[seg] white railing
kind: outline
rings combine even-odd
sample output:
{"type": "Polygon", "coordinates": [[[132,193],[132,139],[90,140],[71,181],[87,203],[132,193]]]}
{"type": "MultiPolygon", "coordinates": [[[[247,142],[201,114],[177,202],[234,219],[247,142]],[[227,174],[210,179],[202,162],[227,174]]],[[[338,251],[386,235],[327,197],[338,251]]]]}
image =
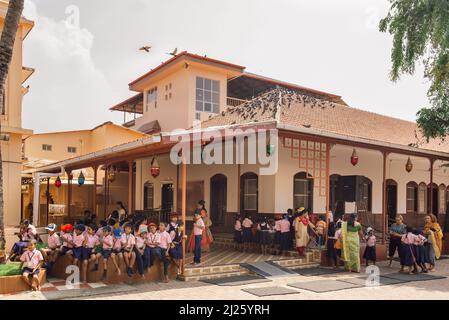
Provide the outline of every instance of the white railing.
{"type": "Polygon", "coordinates": [[[234,107],[244,103],[248,100],[246,100],[240,99],[231,97],[227,97],[227,105],[230,106],[234,107]]]}

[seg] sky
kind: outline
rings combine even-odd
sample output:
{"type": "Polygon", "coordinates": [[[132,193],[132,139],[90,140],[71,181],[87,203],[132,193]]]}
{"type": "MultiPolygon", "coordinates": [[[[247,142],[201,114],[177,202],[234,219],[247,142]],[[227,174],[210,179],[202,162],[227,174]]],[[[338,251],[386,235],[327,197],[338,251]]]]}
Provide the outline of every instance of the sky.
{"type": "Polygon", "coordinates": [[[398,82],[392,83],[389,77],[392,36],[378,31],[378,21],[388,13],[389,0],[134,0],[25,0],[24,16],[35,21],[35,26],[24,42],[24,65],[35,68],[36,72],[28,81],[30,89],[23,102],[23,127],[33,129],[36,133],[92,128],[106,121],[123,123],[123,113],[109,111],[110,107],[133,95],[128,88],[128,83],[168,59],[167,53],[175,48],[246,66],[247,71],[340,95],[350,106],[407,120],[415,121],[417,110],[428,105],[426,93],[429,85],[424,79],[421,66],[413,76],[403,76],[398,82]],[[143,45],[153,46],[149,54],[138,50],[143,45]]]}

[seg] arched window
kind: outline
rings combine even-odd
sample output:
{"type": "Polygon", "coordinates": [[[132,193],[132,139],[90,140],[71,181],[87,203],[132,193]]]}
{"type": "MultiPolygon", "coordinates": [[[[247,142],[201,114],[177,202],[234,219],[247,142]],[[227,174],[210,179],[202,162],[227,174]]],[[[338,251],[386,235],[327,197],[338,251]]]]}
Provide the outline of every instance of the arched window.
{"type": "Polygon", "coordinates": [[[438,188],[438,213],[441,214],[445,214],[446,210],[446,187],[444,184],[440,184],[438,188]]]}
{"type": "Polygon", "coordinates": [[[406,188],[406,213],[416,213],[418,210],[418,184],[415,182],[408,182],[406,188]]]}
{"type": "Polygon", "coordinates": [[[372,210],[372,182],[369,178],[363,177],[361,177],[359,188],[359,196],[358,198],[359,200],[357,204],[357,210],[360,212],[371,212],[372,210]]]}
{"type": "Polygon", "coordinates": [[[423,214],[425,214],[427,209],[427,187],[426,183],[422,182],[421,182],[418,187],[418,213],[423,214]]]}
{"type": "Polygon", "coordinates": [[[294,177],[294,183],[293,190],[294,188],[293,196],[293,200],[294,208],[301,207],[308,208],[313,211],[313,178],[308,174],[304,172],[299,172],[294,177]]]}
{"type": "Polygon", "coordinates": [[[242,175],[240,179],[241,179],[241,212],[246,213],[246,212],[253,213],[258,213],[258,177],[256,173],[249,172],[242,175]]]}
{"type": "Polygon", "coordinates": [[[154,207],[154,187],[153,183],[147,182],[144,185],[144,210],[152,210],[154,207]]]}

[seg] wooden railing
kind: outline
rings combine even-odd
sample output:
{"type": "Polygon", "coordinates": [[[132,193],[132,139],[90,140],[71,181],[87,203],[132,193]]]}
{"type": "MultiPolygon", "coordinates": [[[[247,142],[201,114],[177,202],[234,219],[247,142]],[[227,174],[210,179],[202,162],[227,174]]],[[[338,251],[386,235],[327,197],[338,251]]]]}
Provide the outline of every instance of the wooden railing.
{"type": "Polygon", "coordinates": [[[234,107],[244,103],[248,100],[246,100],[240,99],[231,97],[227,97],[227,105],[230,106],[234,107]]]}

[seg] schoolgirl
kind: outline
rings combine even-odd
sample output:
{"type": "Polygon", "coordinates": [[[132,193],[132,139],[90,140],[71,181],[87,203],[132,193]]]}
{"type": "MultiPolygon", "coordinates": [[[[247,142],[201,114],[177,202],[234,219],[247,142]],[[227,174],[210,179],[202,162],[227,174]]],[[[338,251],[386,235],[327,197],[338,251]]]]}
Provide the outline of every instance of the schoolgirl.
{"type": "Polygon", "coordinates": [[[342,246],[343,248],[342,241],[342,223],[343,222],[339,221],[336,223],[336,227],[334,237],[334,241],[335,239],[334,245],[337,261],[337,269],[340,264],[341,257],[342,251],[342,246]]]}
{"type": "Polygon", "coordinates": [[[135,238],[136,242],[134,250],[135,251],[137,268],[139,274],[143,279],[145,276],[144,274],[149,265],[149,260],[145,255],[145,244],[146,238],[148,231],[146,226],[140,226],[140,229],[136,230],[136,236],[135,238]]]}
{"type": "Polygon", "coordinates": [[[162,222],[159,225],[159,230],[160,238],[159,245],[158,245],[160,249],[160,258],[163,264],[164,279],[164,283],[169,281],[168,274],[168,269],[170,264],[169,253],[169,249],[171,245],[172,241],[172,239],[170,235],[166,230],[166,224],[162,222]]]}
{"type": "Polygon", "coordinates": [[[173,240],[176,234],[176,230],[178,226],[178,214],[175,212],[174,212],[170,214],[170,222],[167,227],[167,231],[170,235],[172,240],[173,240]]]}
{"type": "Polygon", "coordinates": [[[429,272],[426,266],[426,251],[425,244],[427,240],[427,238],[422,234],[424,233],[420,230],[414,230],[413,234],[414,233],[417,236],[414,243],[416,255],[416,264],[421,268],[421,272],[425,273],[429,272]]]}
{"type": "Polygon", "coordinates": [[[177,266],[178,270],[178,277],[181,273],[181,270],[180,266],[182,265],[183,261],[183,246],[182,248],[183,239],[187,239],[187,235],[184,234],[184,225],[181,221],[177,226],[177,228],[175,232],[175,237],[173,238],[170,250],[170,255],[174,261],[177,266]]]}
{"type": "Polygon", "coordinates": [[[237,214],[234,225],[234,241],[235,241],[237,245],[237,249],[240,250],[242,249],[242,218],[240,214],[237,214]]]}
{"type": "Polygon", "coordinates": [[[373,262],[373,265],[377,264],[376,263],[376,235],[375,237],[373,228],[369,227],[368,227],[366,231],[366,237],[365,235],[366,245],[365,250],[363,256],[366,262],[366,266],[370,265],[369,264],[369,261],[373,262]]]}
{"type": "Polygon", "coordinates": [[[124,233],[121,238],[123,256],[125,264],[127,268],[127,274],[130,278],[134,273],[133,268],[136,258],[136,254],[134,251],[134,247],[136,243],[136,241],[135,237],[132,233],[132,227],[130,223],[125,223],[123,227],[124,227],[124,233]]]}
{"type": "Polygon", "coordinates": [[[335,239],[336,224],[333,222],[329,222],[329,227],[327,231],[327,238],[326,249],[327,247],[326,253],[328,260],[331,263],[334,268],[338,268],[338,264],[337,255],[335,247],[336,237],[335,239]]]}
{"type": "Polygon", "coordinates": [[[275,218],[274,231],[275,231],[274,240],[275,249],[279,251],[281,246],[281,228],[280,224],[282,219],[282,215],[278,214],[276,214],[274,218],[275,218]]]}
{"type": "Polygon", "coordinates": [[[244,252],[248,252],[251,244],[252,242],[252,231],[253,221],[251,220],[251,216],[247,214],[244,219],[242,223],[242,234],[243,250],[244,252]]]}
{"type": "Polygon", "coordinates": [[[285,251],[289,251],[291,242],[290,239],[290,223],[288,219],[288,215],[286,214],[285,214],[279,223],[280,231],[280,247],[279,254],[281,254],[285,251]]]}
{"type": "Polygon", "coordinates": [[[270,243],[269,240],[269,236],[270,226],[267,221],[267,217],[263,217],[261,222],[258,225],[259,238],[259,242],[261,249],[261,253],[264,255],[268,254],[268,247],[270,243]]]}
{"type": "Polygon", "coordinates": [[[401,265],[408,268],[408,274],[416,273],[417,271],[416,255],[414,243],[417,242],[417,236],[413,233],[413,229],[410,227],[406,227],[406,234],[401,237],[402,248],[401,251],[402,252],[401,259],[401,265]]]}

